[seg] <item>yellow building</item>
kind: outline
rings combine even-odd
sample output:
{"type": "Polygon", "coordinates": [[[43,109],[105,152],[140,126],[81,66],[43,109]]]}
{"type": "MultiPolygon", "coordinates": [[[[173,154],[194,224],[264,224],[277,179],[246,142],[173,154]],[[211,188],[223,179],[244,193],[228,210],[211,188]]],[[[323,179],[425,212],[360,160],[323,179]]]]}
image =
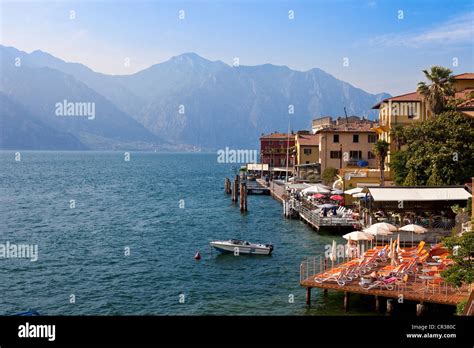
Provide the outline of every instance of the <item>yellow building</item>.
{"type": "Polygon", "coordinates": [[[313,164],[319,162],[319,135],[309,133],[311,132],[300,131],[295,134],[296,160],[296,165],[307,164],[313,164]]]}
{"type": "Polygon", "coordinates": [[[338,169],[349,168],[353,169],[359,167],[359,164],[364,163],[366,167],[376,168],[376,158],[373,147],[377,140],[377,134],[372,129],[374,123],[367,120],[363,122],[356,122],[333,125],[317,130],[316,134],[320,136],[319,141],[319,160],[322,173],[326,168],[331,167],[338,169]]]}
{"type": "MultiPolygon", "coordinates": [[[[433,116],[427,107],[420,94],[416,92],[410,93],[388,98],[377,104],[372,109],[379,109],[379,122],[378,126],[372,129],[379,134],[379,138],[386,141],[390,144],[389,152],[386,163],[390,163],[390,154],[397,151],[397,144],[391,137],[390,133],[391,129],[397,125],[405,126],[417,122],[421,122],[433,116]]],[[[466,99],[474,90],[474,73],[466,73],[454,76],[455,81],[453,85],[456,99],[466,99]]],[[[470,106],[473,106],[467,102],[464,106],[466,110],[459,108],[460,111],[468,115],[472,112],[470,106]]],[[[389,174],[386,178],[390,180],[390,170],[388,169],[389,174]]]]}

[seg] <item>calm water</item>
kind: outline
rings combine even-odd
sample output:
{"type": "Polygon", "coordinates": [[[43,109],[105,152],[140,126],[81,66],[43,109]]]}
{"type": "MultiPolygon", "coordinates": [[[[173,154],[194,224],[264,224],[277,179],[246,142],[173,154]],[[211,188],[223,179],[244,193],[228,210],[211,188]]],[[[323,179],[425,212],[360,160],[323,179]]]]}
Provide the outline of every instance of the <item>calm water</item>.
{"type": "MultiPolygon", "coordinates": [[[[128,163],[121,152],[21,152],[21,162],[15,162],[13,152],[0,152],[0,242],[37,244],[39,249],[38,262],[22,259],[0,259],[0,314],[11,314],[33,308],[46,315],[100,315],[191,314],[264,315],[343,314],[341,294],[331,293],[327,299],[313,289],[313,305],[309,310],[306,306],[304,289],[299,288],[299,264],[302,259],[322,252],[325,245],[341,238],[330,235],[319,235],[298,220],[287,220],[282,217],[280,204],[268,196],[248,196],[249,213],[243,215],[223,192],[224,177],[233,175],[233,165],[217,164],[216,155],[204,154],[178,154],[132,153],[128,163]],[[272,257],[220,255],[207,245],[211,239],[241,238],[252,241],[271,242],[276,246],[272,257]],[[203,258],[197,262],[193,257],[198,249],[203,258]],[[71,293],[76,296],[76,304],[69,303],[71,293]],[[75,200],[76,208],[70,209],[70,200],[75,200]],[[184,294],[185,303],[179,303],[180,294],[184,294]],[[288,301],[290,293],[294,295],[294,304],[288,301]],[[126,247],[130,247],[130,256],[125,256],[126,247]]],[[[350,314],[364,314],[364,304],[356,300],[350,314]]]]}

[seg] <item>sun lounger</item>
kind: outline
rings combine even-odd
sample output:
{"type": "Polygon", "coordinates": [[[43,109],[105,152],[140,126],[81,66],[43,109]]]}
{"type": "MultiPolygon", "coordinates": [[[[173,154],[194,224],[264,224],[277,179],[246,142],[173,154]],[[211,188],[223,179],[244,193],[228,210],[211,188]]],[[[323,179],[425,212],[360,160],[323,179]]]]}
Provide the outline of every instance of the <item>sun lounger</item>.
{"type": "Polygon", "coordinates": [[[397,278],[393,277],[389,277],[391,278],[381,279],[369,284],[364,283],[362,282],[358,284],[364,289],[369,290],[374,288],[378,288],[382,290],[384,289],[388,290],[392,290],[395,288],[395,284],[397,280],[397,278]]]}

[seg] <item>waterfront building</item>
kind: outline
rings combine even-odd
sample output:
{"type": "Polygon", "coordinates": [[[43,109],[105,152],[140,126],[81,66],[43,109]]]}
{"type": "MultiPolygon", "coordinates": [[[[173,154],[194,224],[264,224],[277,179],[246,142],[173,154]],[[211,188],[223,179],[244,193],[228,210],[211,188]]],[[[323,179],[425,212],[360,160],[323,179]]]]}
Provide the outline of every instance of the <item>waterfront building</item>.
{"type": "Polygon", "coordinates": [[[376,168],[377,166],[373,146],[377,139],[377,133],[373,130],[374,122],[369,120],[357,118],[348,121],[340,119],[330,124],[317,129],[315,134],[319,136],[319,160],[322,173],[326,168],[331,167],[338,169],[350,168],[354,169],[359,168],[376,168]]]}
{"type": "Polygon", "coordinates": [[[295,135],[296,161],[296,165],[306,164],[310,164],[319,163],[319,134],[313,134],[308,131],[298,131],[295,135]]]}
{"type": "Polygon", "coordinates": [[[275,133],[260,136],[260,163],[267,164],[272,168],[276,167],[285,168],[287,165],[286,161],[288,152],[288,168],[291,170],[295,163],[295,134],[273,132],[275,133]]]}
{"type": "MultiPolygon", "coordinates": [[[[379,110],[378,119],[378,124],[372,128],[378,134],[380,139],[387,141],[390,145],[389,152],[386,163],[387,167],[390,162],[391,154],[397,151],[397,143],[392,138],[390,132],[397,125],[406,126],[416,122],[421,122],[430,118],[433,116],[422,97],[417,91],[405,94],[388,98],[373,106],[372,109],[379,110]]],[[[455,93],[454,98],[460,100],[466,100],[458,106],[458,111],[462,112],[470,117],[474,116],[474,73],[464,73],[454,76],[453,86],[455,93]]],[[[389,172],[388,180],[390,180],[390,169],[389,172]]]]}

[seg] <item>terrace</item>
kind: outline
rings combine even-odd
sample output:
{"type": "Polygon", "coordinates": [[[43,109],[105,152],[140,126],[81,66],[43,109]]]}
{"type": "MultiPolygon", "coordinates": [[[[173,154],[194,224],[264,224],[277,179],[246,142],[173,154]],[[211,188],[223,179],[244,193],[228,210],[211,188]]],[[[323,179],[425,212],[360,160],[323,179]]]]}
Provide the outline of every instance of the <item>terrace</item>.
{"type": "Polygon", "coordinates": [[[376,247],[368,250],[359,258],[339,258],[330,256],[329,261],[327,257],[321,256],[308,259],[302,262],[300,266],[300,285],[307,288],[307,304],[310,304],[310,292],[313,287],[329,290],[343,291],[345,295],[345,307],[349,292],[376,296],[376,302],[380,296],[387,298],[417,301],[421,303],[434,303],[448,305],[455,305],[469,298],[472,291],[472,284],[464,285],[458,288],[452,286],[446,283],[440,275],[443,270],[452,266],[453,261],[449,259],[449,252],[439,244],[428,248],[423,241],[416,248],[400,249],[395,240],[392,244],[381,247],[376,247]]]}

